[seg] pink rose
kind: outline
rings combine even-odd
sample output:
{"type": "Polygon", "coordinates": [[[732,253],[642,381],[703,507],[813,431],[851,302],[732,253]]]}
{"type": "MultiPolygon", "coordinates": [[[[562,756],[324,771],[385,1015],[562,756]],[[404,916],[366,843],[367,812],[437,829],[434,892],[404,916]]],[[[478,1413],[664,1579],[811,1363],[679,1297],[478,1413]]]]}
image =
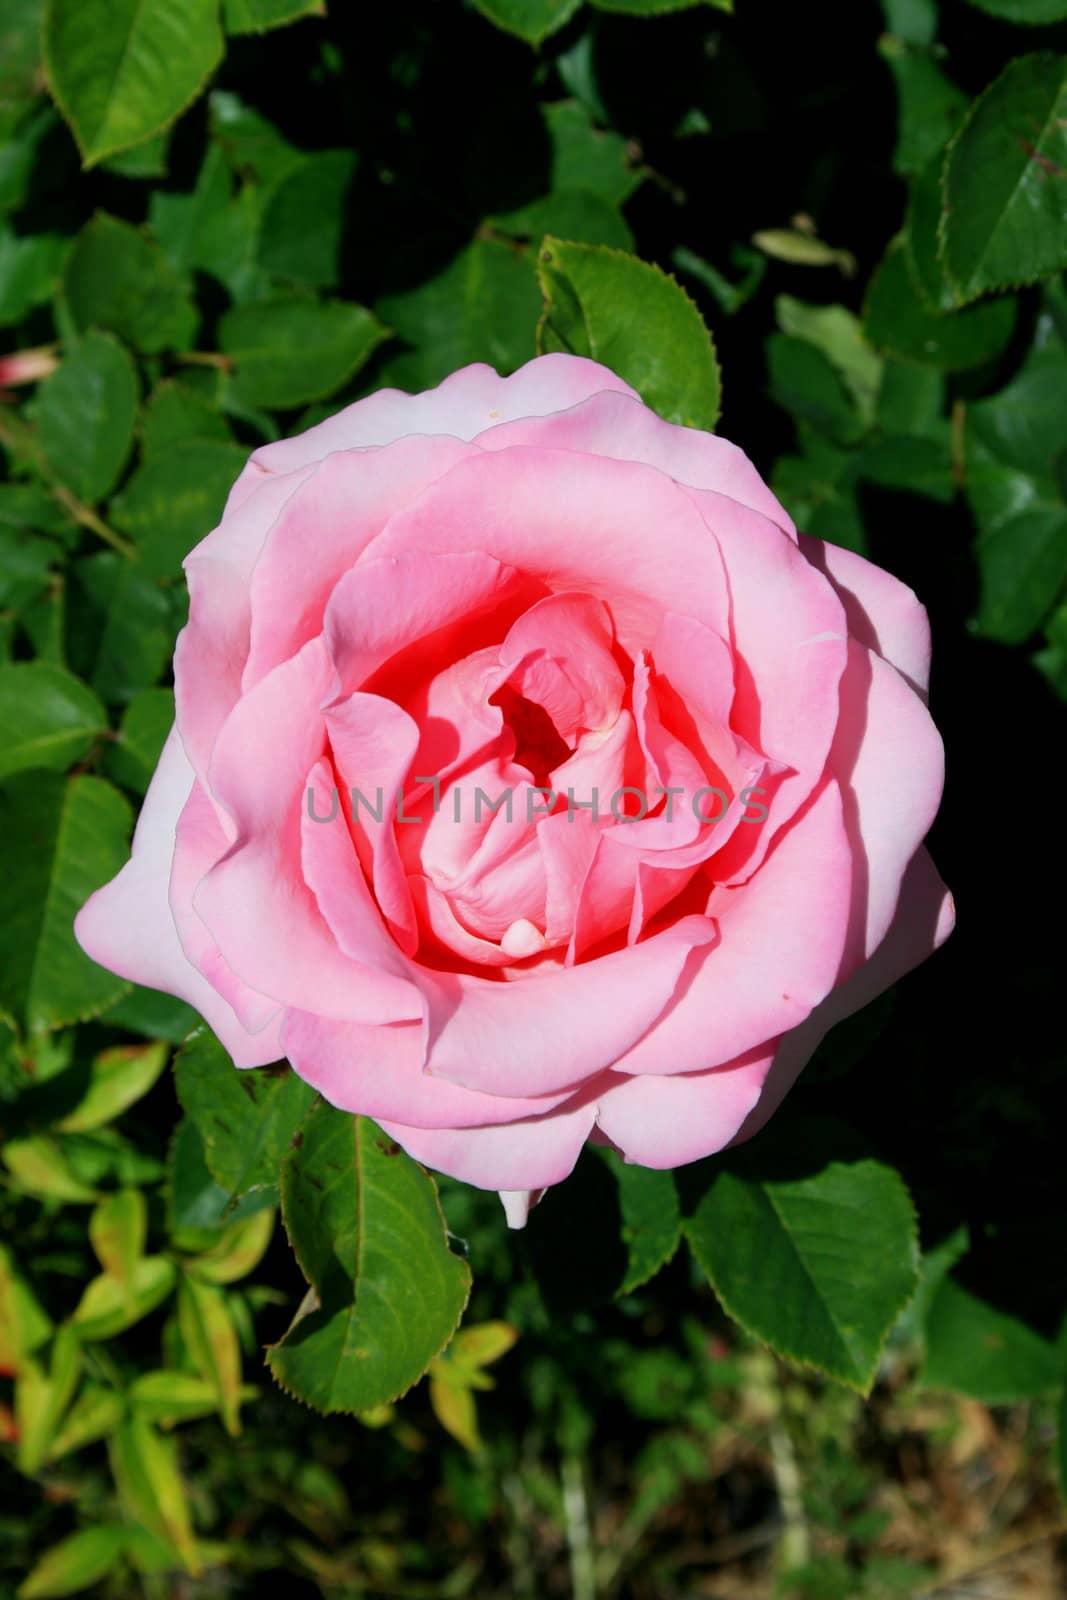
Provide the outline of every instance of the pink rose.
{"type": "Polygon", "coordinates": [[[551,354],[505,379],[473,365],[424,395],[379,392],[298,437],[257,449],[232,490],[222,522],[186,559],[192,613],[175,652],[177,716],[142,811],[129,864],[81,910],[75,929],[85,950],[116,973],[183,997],[201,1012],[241,1068],[284,1057],[335,1106],[374,1117],[417,1160],[503,1195],[511,1222],[521,1225],[531,1194],[566,1177],[587,1137],[613,1144],[631,1161],[662,1169],[702,1157],[755,1130],[772,1112],[825,1032],[929,954],[951,929],[951,901],[922,845],[942,792],[942,745],[924,704],[930,640],[924,608],[898,580],[848,551],[801,536],[743,453],[723,439],[661,422],[612,372],[586,360],[551,354]]]}

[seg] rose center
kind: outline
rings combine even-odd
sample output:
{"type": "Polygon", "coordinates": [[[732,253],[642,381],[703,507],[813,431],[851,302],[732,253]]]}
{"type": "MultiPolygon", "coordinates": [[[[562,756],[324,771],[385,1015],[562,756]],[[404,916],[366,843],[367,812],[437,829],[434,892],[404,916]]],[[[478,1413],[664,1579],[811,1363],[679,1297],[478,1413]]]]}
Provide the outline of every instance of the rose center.
{"type": "Polygon", "coordinates": [[[549,774],[572,755],[573,751],[559,733],[545,708],[523,696],[509,684],[505,683],[490,696],[489,703],[501,709],[505,726],[511,731],[515,739],[514,760],[529,769],[536,785],[546,788],[549,774]]]}

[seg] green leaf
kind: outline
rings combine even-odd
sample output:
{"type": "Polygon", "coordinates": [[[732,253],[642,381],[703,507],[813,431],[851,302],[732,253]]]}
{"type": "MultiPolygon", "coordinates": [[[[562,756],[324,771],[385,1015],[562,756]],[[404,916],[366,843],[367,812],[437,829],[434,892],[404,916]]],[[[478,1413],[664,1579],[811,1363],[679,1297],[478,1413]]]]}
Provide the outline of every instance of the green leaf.
{"type": "Polygon", "coordinates": [[[883,487],[923,495],[947,505],[954,497],[956,489],[952,474],[949,425],[945,422],[940,438],[902,435],[889,435],[876,438],[865,444],[855,465],[857,477],[883,487]]]}
{"type": "Polygon", "coordinates": [[[234,1437],[240,1433],[241,1356],[236,1330],[229,1312],[224,1291],[213,1285],[201,1282],[183,1273],[178,1281],[178,1307],[179,1329],[193,1364],[201,1375],[214,1389],[218,1408],[227,1432],[234,1437]]]}
{"type": "Polygon", "coordinates": [[[973,551],[979,568],[980,598],[974,625],[980,634],[1007,644],[1021,644],[1037,630],[1067,583],[1067,508],[1053,480],[1051,453],[1058,442],[1055,419],[1041,415],[1042,403],[1055,403],[1062,376],[1058,367],[1026,369],[1001,393],[969,409],[965,431],[964,491],[979,528],[973,551]]]}
{"type": "Polygon", "coordinates": [[[39,91],[39,74],[42,0],[5,0],[0,6],[0,105],[16,106],[21,102],[31,100],[39,91]]]}
{"type": "Polygon", "coordinates": [[[36,1361],[30,1358],[23,1362],[15,1387],[15,1407],[17,1430],[16,1459],[20,1470],[28,1475],[35,1475],[45,1459],[48,1449],[75,1391],[82,1368],[82,1353],[77,1333],[66,1323],[57,1332],[52,1348],[47,1375],[36,1361]]]}
{"type": "Polygon", "coordinates": [[[135,1304],[135,1280],[137,1265],[144,1252],[147,1227],[147,1216],[144,1196],[138,1188],[126,1187],[106,1196],[96,1207],[90,1218],[89,1227],[90,1240],[104,1273],[116,1280],[124,1291],[127,1311],[131,1311],[135,1304]]]}
{"type": "Polygon", "coordinates": [[[478,9],[498,27],[530,43],[536,45],[565,25],[578,10],[582,0],[475,0],[478,9]]]}
{"type": "Polygon", "coordinates": [[[492,225],[496,231],[518,239],[539,241],[546,233],[592,245],[603,245],[622,250],[632,249],[633,237],[628,226],[614,207],[593,191],[575,190],[557,190],[516,210],[493,218],[492,225]]]}
{"type": "Polygon", "coordinates": [[[260,33],[312,16],[324,16],[326,12],[325,0],[223,0],[223,15],[227,32],[231,34],[260,33]]]}
{"type": "Polygon", "coordinates": [[[83,331],[95,326],[110,330],[136,349],[148,355],[171,349],[184,350],[191,346],[198,321],[187,282],[180,277],[158,246],[132,225],[100,212],[82,230],[67,258],[62,288],[76,329],[83,331]]]}
{"type": "Polygon", "coordinates": [[[237,1070],[219,1042],[207,1029],[201,1029],[181,1050],[175,1060],[175,1082],[179,1101],[203,1137],[205,1162],[213,1177],[235,1199],[260,1190],[273,1195],[277,1187],[283,1158],[297,1130],[315,1098],[315,1092],[290,1069],[237,1070]]]}
{"type": "Polygon", "coordinates": [[[126,1542],[126,1530],[120,1525],[99,1524],[78,1531],[47,1551],[16,1590],[17,1600],[53,1600],[57,1597],[78,1593],[103,1580],[118,1564],[126,1542]]]}
{"type": "Polygon", "coordinates": [[[949,371],[978,367],[996,355],[1006,344],[1013,329],[1017,307],[1010,296],[942,315],[931,312],[921,297],[909,269],[903,239],[893,242],[869,284],[864,311],[864,332],[872,345],[887,354],[949,371]]]}
{"type": "Polygon", "coordinates": [[[841,377],[822,349],[809,341],[782,334],[772,334],[765,344],[770,391],[774,399],[795,417],[803,419],[831,439],[843,444],[855,443],[863,434],[864,427],[841,377]]]}
{"type": "Polygon", "coordinates": [[[22,321],[34,307],[47,302],[54,294],[59,278],[68,244],[66,239],[50,233],[24,236],[17,236],[6,228],[0,228],[0,327],[10,327],[22,321]]]}
{"type": "Polygon", "coordinates": [[[124,712],[115,741],[104,752],[104,772],[115,782],[143,796],[151,779],[167,736],[174,722],[174,695],[171,689],[145,689],[134,696],[124,712]]]}
{"type": "Polygon", "coordinates": [[[0,780],[30,768],[45,768],[61,771],[81,758],[107,727],[107,713],[96,694],[83,683],[59,667],[36,661],[0,665],[0,780]]]}
{"type": "Polygon", "coordinates": [[[274,1209],[270,1208],[229,1226],[218,1241],[208,1250],[185,1263],[188,1274],[209,1284],[227,1284],[247,1276],[263,1257],[274,1235],[275,1221],[274,1209]]]}
{"type": "Polygon", "coordinates": [[[907,1190],[896,1172],[875,1160],[832,1161],[821,1169],[793,1177],[762,1177],[756,1163],[764,1153],[741,1152],[731,1168],[719,1168],[685,1227],[689,1242],[728,1314],[784,1357],[815,1368],[867,1394],[871,1388],[885,1336],[918,1284],[918,1255],[914,1213],[907,1190]]]}
{"type": "Polygon", "coordinates": [[[232,442],[232,435],[226,420],[208,400],[182,383],[167,378],[154,389],[147,402],[142,420],[141,441],[143,455],[147,459],[168,454],[176,445],[194,441],[232,442]]]}
{"type": "Polygon", "coordinates": [[[165,128],[198,96],[223,56],[223,40],[218,21],[218,0],[46,0],[44,23],[44,60],[52,93],[74,133],[86,167],[165,128]]]}
{"type": "Polygon", "coordinates": [[[287,1333],[268,1351],[268,1366],[281,1386],[322,1412],[356,1413],[393,1400],[415,1384],[455,1332],[470,1292],[470,1273],[466,1263],[450,1251],[434,1181],[369,1119],[340,1112],[320,1101],[309,1114],[282,1171],[282,1215],[294,1251],[311,1288],[287,1333]]]}
{"type": "Polygon", "coordinates": [[[44,1134],[8,1141],[0,1150],[0,1155],[20,1190],[41,1199],[58,1201],[62,1203],[94,1203],[98,1197],[96,1190],[80,1180],[70,1167],[59,1142],[44,1134]]]}
{"type": "Polygon", "coordinates": [[[733,10],[733,0],[591,0],[592,4],[601,10],[623,14],[648,17],[658,16],[689,9],[700,4],[709,4],[720,10],[729,12],[733,10]]]}
{"type": "Polygon", "coordinates": [[[346,215],[346,196],[354,175],[356,160],[353,151],[333,150],[310,155],[284,177],[273,190],[265,206],[259,232],[258,260],[270,273],[318,288],[335,288],[339,278],[341,245],[346,215]]]}
{"type": "Polygon", "coordinates": [[[946,277],[940,254],[940,231],[942,215],[942,179],[945,162],[945,151],[938,151],[934,157],[913,179],[910,188],[905,238],[908,265],[915,284],[928,310],[936,314],[955,310],[957,302],[946,277]]]}
{"type": "Polygon", "coordinates": [[[28,1283],[18,1271],[14,1259],[6,1247],[0,1242],[0,1374],[17,1375],[21,1362],[47,1340],[52,1328],[51,1321],[28,1283]]]}
{"type": "Polygon", "coordinates": [[[258,1189],[235,1201],[230,1191],[218,1184],[207,1167],[201,1135],[191,1118],[183,1117],[172,1139],[168,1154],[168,1219],[172,1233],[180,1237],[187,1230],[217,1230],[223,1223],[246,1217],[272,1205],[278,1196],[275,1188],[258,1189]]]}
{"type": "Polygon", "coordinates": [[[148,1038],[161,1040],[173,1045],[182,1043],[199,1023],[199,1016],[190,1006],[175,997],[136,984],[102,1015],[109,1025],[120,1027],[148,1038]]]}
{"type": "MultiPolygon", "coordinates": [[[[240,302],[269,291],[269,279],[255,259],[260,224],[261,194],[255,184],[244,184],[233,194],[234,174],[225,150],[215,143],[209,147],[193,190],[184,194],[155,189],[149,202],[149,218],[152,230],[174,267],[182,274],[196,269],[210,274],[225,285],[232,298],[240,302]]],[[[285,172],[299,160],[299,154],[283,145],[285,172]]]]}
{"type": "Polygon", "coordinates": [[[109,1273],[101,1274],[88,1283],[72,1316],[72,1323],[81,1340],[94,1342],[110,1339],[155,1310],[173,1290],[176,1279],[176,1271],[170,1259],[160,1254],[137,1258],[128,1285],[109,1273]]]}
{"type": "MultiPolygon", "coordinates": [[[[166,1428],[178,1423],[211,1415],[217,1410],[218,1396],[215,1384],[200,1376],[177,1370],[160,1370],[143,1374],[134,1380],[128,1391],[129,1402],[136,1412],[147,1421],[159,1423],[166,1428]]],[[[258,1391],[250,1385],[241,1385],[238,1394],[242,1403],[254,1398],[258,1391]]]]}
{"type": "Polygon", "coordinates": [[[48,1445],[45,1461],[52,1462],[110,1435],[118,1425],[124,1415],[125,1407],[122,1395],[115,1390],[87,1382],[70,1408],[60,1428],[52,1437],[48,1445]]]}
{"type": "Polygon", "coordinates": [[[878,48],[894,77],[898,103],[898,132],[892,167],[897,173],[907,175],[920,171],[946,143],[962,121],[968,107],[968,97],[942,73],[937,63],[938,53],[931,49],[914,47],[901,38],[888,33],[880,39],[878,48]]]}
{"type": "Polygon", "coordinates": [[[631,147],[621,134],[595,126],[588,110],[576,100],[565,100],[541,107],[551,148],[550,165],[550,188],[552,192],[594,193],[613,207],[621,206],[642,182],[642,171],[634,166],[631,147]]]}
{"type": "Polygon", "coordinates": [[[820,306],[811,305],[787,295],[779,295],[775,302],[776,319],[783,333],[806,341],[822,351],[835,369],[851,398],[857,413],[866,425],[873,423],[884,363],[864,338],[861,323],[848,309],[840,305],[820,306]]]}
{"type": "Polygon", "coordinates": [[[120,476],[131,450],[139,396],[135,365],[121,345],[106,333],[92,332],[79,341],[40,390],[38,402],[39,439],[43,452],[58,479],[91,505],[99,502],[111,491],[120,476]]]}
{"type": "Polygon", "coordinates": [[[483,360],[506,374],[534,355],[534,331],[539,310],[538,288],[527,257],[500,240],[476,239],[432,279],[405,293],[386,296],[376,306],[382,317],[412,349],[389,358],[382,380],[412,391],[435,385],[456,368],[483,360]]]}
{"type": "Polygon", "coordinates": [[[666,420],[707,429],[714,428],[720,405],[719,371],[712,338],[693,302],[675,280],[656,267],[618,251],[547,238],[542,242],[538,271],[546,305],[538,332],[541,351],[562,351],[588,356],[603,363],[634,387],[644,400],[666,420]]]}
{"type": "Polygon", "coordinates": [[[991,15],[1018,25],[1035,26],[1044,26],[1067,18],[1067,0],[970,0],[971,4],[991,15]]]}
{"type": "Polygon", "coordinates": [[[234,395],[245,406],[284,409],[327,397],[354,375],[389,333],[364,307],[338,300],[319,300],[293,295],[230,308],[221,321],[219,331],[221,349],[235,361],[234,395]]]}
{"type": "Polygon", "coordinates": [[[166,129],[137,144],[107,158],[101,163],[106,171],[134,180],[166,178],[168,169],[170,130],[166,129]]]}
{"type": "Polygon", "coordinates": [[[69,609],[67,644],[71,662],[107,703],[124,702],[156,681],[171,657],[177,625],[165,594],[140,569],[140,565],[108,551],[76,561],[70,570],[72,603],[69,609]]]}
{"type": "Polygon", "coordinates": [[[172,449],[145,460],[110,506],[113,523],[132,537],[139,550],[143,570],[151,577],[166,578],[179,575],[183,558],[219,523],[228,493],[247,460],[247,450],[235,444],[201,438],[175,444],[172,449]]]}
{"type": "Polygon", "coordinates": [[[175,1552],[185,1569],[194,1577],[199,1575],[200,1563],[193,1534],[188,1499],[178,1466],[177,1451],[173,1441],[162,1437],[142,1416],[134,1415],[124,1422],[109,1442],[111,1465],[121,1501],[132,1521],[164,1541],[175,1552]]]}
{"type": "Polygon", "coordinates": [[[17,775],[0,792],[0,1006],[9,1015],[24,1018],[29,1031],[49,1029],[93,1016],[115,1001],[125,988],[125,982],[92,962],[77,946],[72,930],[73,918],[90,894],[115,875],[126,860],[131,813],[127,801],[104,781],[87,775],[65,780],[56,774],[41,771],[17,775]]]}
{"type": "Polygon", "coordinates": [[[1025,1325],[976,1297],[952,1278],[946,1277],[932,1298],[925,1321],[926,1353],[919,1380],[929,1387],[952,1390],[989,1404],[1005,1404],[1054,1392],[1062,1385],[1062,1373],[1055,1349],[1025,1325]]]}
{"type": "Polygon", "coordinates": [[[166,1065],[167,1045],[116,1045],[103,1051],[90,1062],[90,1080],[82,1099],[56,1126],[66,1133],[81,1133],[113,1121],[149,1091],[166,1065]]]}
{"type": "Polygon", "coordinates": [[[977,101],[949,151],[945,168],[942,243],[945,270],[961,304],[988,292],[1035,281],[1067,267],[1067,208],[1064,204],[1064,184],[1067,179],[1067,58],[1041,54],[1015,59],[977,101]]]}
{"type": "Polygon", "coordinates": [[[618,1185],[622,1223],[621,1236],[627,1252],[627,1263],[624,1277],[616,1292],[617,1296],[628,1294],[648,1281],[672,1259],[681,1241],[682,1221],[676,1186],[671,1172],[655,1170],[624,1162],[616,1153],[605,1148],[600,1152],[614,1174],[618,1185]]]}

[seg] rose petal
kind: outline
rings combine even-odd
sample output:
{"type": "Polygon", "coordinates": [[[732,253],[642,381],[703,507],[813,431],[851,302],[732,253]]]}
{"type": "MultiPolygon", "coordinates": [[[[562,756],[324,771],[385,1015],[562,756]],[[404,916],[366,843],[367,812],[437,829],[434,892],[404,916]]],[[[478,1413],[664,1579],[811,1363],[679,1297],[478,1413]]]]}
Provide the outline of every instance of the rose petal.
{"type": "Polygon", "coordinates": [[[131,981],[178,996],[199,1011],[239,1067],[261,1066],[279,1059],[282,1053],[279,1041],[280,1011],[256,1035],[247,1032],[228,1005],[188,960],[180,944],[167,897],[177,820],[192,788],[194,774],[176,729],[171,730],[148,790],[133,839],[131,858],[118,875],[89,899],[75,918],[74,931],[80,945],[92,959],[131,981]]]}
{"type": "Polygon", "coordinates": [[[928,687],[931,650],[929,616],[913,591],[890,573],[845,548],[804,535],[799,544],[811,563],[830,578],[844,606],[850,635],[889,662],[924,697],[928,687]]]}
{"type": "Polygon", "coordinates": [[[739,1130],[735,1142],[743,1142],[759,1131],[774,1113],[827,1032],[837,1023],[864,1007],[934,952],[952,932],[955,919],[954,903],[925,848],[919,848],[904,877],[894,917],[884,940],[871,958],[853,976],[833,990],[802,1024],[779,1042],[760,1100],[739,1130]]]}
{"type": "Polygon", "coordinates": [[[555,414],[499,424],[477,436],[476,443],[485,450],[498,450],[521,444],[578,451],[601,457],[640,462],[655,467],[679,483],[716,491],[760,513],[795,538],[793,522],[746,455],[736,446],[720,436],[666,422],[634,396],[607,392],[597,394],[555,414]]]}
{"type": "Polygon", "coordinates": [[[513,374],[503,378],[487,365],[477,363],[455,372],[435,388],[413,396],[394,389],[382,389],[293,438],[260,447],[253,454],[234,492],[238,504],[266,474],[287,472],[335,452],[370,445],[384,445],[409,435],[446,434],[466,441],[499,422],[557,412],[602,391],[616,391],[636,399],[629,387],[610,370],[584,358],[552,353],[530,361],[513,374]]]}
{"type": "Polygon", "coordinates": [[[712,925],[699,916],[689,916],[645,942],[568,970],[557,969],[502,983],[463,974],[423,971],[420,981],[430,1014],[426,1069],[470,1088],[515,1095],[542,1095],[578,1083],[614,1062],[653,1024],[680,985],[693,951],[713,937],[712,925]]]}
{"type": "Polygon", "coordinates": [[[744,1058],[706,1071],[662,1076],[627,1077],[613,1072],[598,1094],[597,1125],[627,1160],[650,1168],[668,1169],[705,1157],[728,1145],[758,1101],[774,1055],[763,1048],[744,1058]]]}
{"type": "MultiPolygon", "coordinates": [[[[610,608],[619,642],[631,656],[654,641],[664,609],[697,617],[725,638],[729,633],[729,593],[718,547],[692,496],[697,492],[682,489],[658,471],[640,464],[605,460],[565,451],[516,447],[463,461],[394,518],[368,549],[365,560],[417,553],[422,560],[436,553],[469,551],[472,547],[506,565],[540,579],[552,591],[592,592],[610,608]]],[[[753,513],[736,506],[737,516],[760,525],[797,554],[780,532],[753,513]]],[[[816,582],[843,617],[830,585],[801,560],[810,582],[816,582]]]]}
{"type": "Polygon", "coordinates": [[[852,849],[846,829],[840,790],[828,780],[764,861],[758,874],[741,889],[717,889],[708,903],[708,913],[717,923],[719,941],[700,955],[684,990],[646,1034],[613,1062],[617,1072],[663,1075],[701,1070],[733,1060],[800,1023],[833,987],[839,973],[852,906],[852,849]]]}

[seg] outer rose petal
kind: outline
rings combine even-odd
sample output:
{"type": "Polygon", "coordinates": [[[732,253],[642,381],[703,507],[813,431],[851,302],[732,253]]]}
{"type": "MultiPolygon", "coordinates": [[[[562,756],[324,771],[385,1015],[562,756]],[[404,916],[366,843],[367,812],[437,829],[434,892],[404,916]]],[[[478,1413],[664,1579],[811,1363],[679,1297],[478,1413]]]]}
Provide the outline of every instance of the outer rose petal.
{"type": "MultiPolygon", "coordinates": [[[[704,917],[689,915],[645,942],[572,968],[537,974],[519,982],[501,983],[461,974],[422,971],[420,982],[428,1004],[429,1022],[426,1069],[488,1094],[543,1095],[579,1083],[608,1066],[648,1030],[675,995],[694,951],[714,936],[711,923],[704,917]]],[[[529,1187],[523,1180],[512,1187],[529,1187]]]]}
{"type": "Polygon", "coordinates": [[[387,1023],[420,1017],[422,1007],[414,986],[398,976],[354,962],[338,946],[302,873],[301,818],[305,808],[306,776],[323,753],[325,734],[321,703],[334,675],[321,641],[316,639],[242,697],[217,741],[209,776],[214,795],[236,823],[237,842],[200,881],[193,904],[214,936],[226,963],[247,983],[287,1004],[313,1008],[320,1014],[346,1020],[387,1023]]]}
{"type": "Polygon", "coordinates": [[[300,435],[256,449],[231,495],[231,505],[239,505],[266,473],[285,473],[336,451],[371,445],[383,445],[414,434],[447,434],[468,441],[494,424],[518,418],[545,415],[571,407],[601,391],[615,391],[637,400],[631,389],[610,370],[584,358],[552,353],[529,362],[509,377],[502,377],[486,364],[473,364],[452,374],[435,388],[413,396],[387,388],[357,402],[300,435]]]}
{"type": "Polygon", "coordinates": [[[273,520],[311,472],[309,467],[292,474],[263,481],[234,515],[231,498],[221,524],[187,555],[184,564],[190,595],[189,621],[178,637],[175,650],[176,719],[187,754],[199,778],[205,779],[216,735],[238,698],[249,645],[250,613],[249,585],[252,571],[273,520]]]}
{"type": "Polygon", "coordinates": [[[841,710],[837,733],[827,766],[843,787],[847,828],[853,843],[854,876],[853,913],[841,977],[848,977],[882,942],[894,916],[903,876],[936,814],[943,786],[944,764],[942,741],[919,694],[886,661],[850,640],[848,662],[841,684],[841,710]]]}
{"type": "Polygon", "coordinates": [[[451,438],[401,440],[386,448],[342,453],[325,460],[288,501],[270,529],[250,579],[251,631],[249,657],[241,683],[244,691],[322,630],[324,610],[336,585],[388,519],[428,485],[473,451],[451,438]]]}
{"type": "Polygon", "coordinates": [[[954,903],[925,848],[919,848],[903,880],[895,916],[883,942],[871,958],[849,980],[834,989],[806,1021],[780,1041],[760,1100],[737,1133],[736,1142],[743,1142],[759,1131],[774,1113],[824,1037],[834,1025],[864,1007],[934,952],[951,934],[955,920],[954,903]]]}
{"type": "Polygon", "coordinates": [[[279,1041],[280,1011],[254,1036],[243,1027],[229,1006],[188,961],[180,944],[167,897],[177,820],[192,788],[194,775],[176,730],[172,728],[146,796],[133,839],[131,859],[117,876],[92,896],[75,918],[74,931],[80,945],[92,959],[134,982],[176,995],[199,1011],[240,1068],[262,1066],[283,1055],[279,1041]]]}
{"type": "Polygon", "coordinates": [[[757,1103],[775,1052],[763,1048],[740,1060],[703,1072],[654,1077],[628,1077],[612,1072],[598,1096],[597,1125],[628,1161],[659,1169],[672,1168],[714,1153],[729,1144],[757,1103]]]}
{"type": "Polygon", "coordinates": [[[847,836],[840,792],[830,780],[805,812],[782,837],[750,883],[737,890],[717,890],[709,902],[709,915],[718,919],[720,942],[703,953],[687,987],[647,1033],[613,1063],[619,1072],[662,1076],[697,1071],[729,1062],[802,1022],[837,982],[852,909],[852,847],[847,836]]]}
{"type": "Polygon", "coordinates": [[[571,1097],[570,1089],[543,1098],[496,1097],[469,1090],[422,1071],[422,1029],[414,1024],[379,1027],[337,1023],[297,1010],[288,1012],[281,1040],[295,1070],[337,1108],[382,1119],[402,1118],[407,1125],[424,1129],[453,1129],[496,1124],[544,1114],[571,1097]]]}
{"type": "Polygon", "coordinates": [[[847,549],[803,534],[798,543],[810,562],[829,577],[844,605],[850,636],[888,661],[924,698],[928,686],[931,651],[930,628],[927,613],[913,591],[888,572],[847,549]]]}
{"type": "MultiPolygon", "coordinates": [[[[619,640],[630,653],[652,644],[665,609],[696,617],[726,639],[730,634],[729,589],[719,547],[694,496],[651,467],[568,452],[519,446],[462,462],[392,520],[365,553],[364,561],[390,556],[478,550],[504,564],[540,578],[552,591],[575,590],[592,594],[610,607],[619,640]]],[[[758,523],[797,558],[795,549],[774,525],[721,496],[715,498],[741,522],[740,532],[758,523]]],[[[810,583],[822,588],[842,627],[843,615],[830,586],[801,561],[810,583]]]]}
{"type": "Polygon", "coordinates": [[[602,392],[549,416],[530,416],[514,422],[504,422],[477,436],[476,443],[488,451],[524,444],[577,451],[600,457],[641,462],[657,468],[679,483],[715,491],[763,514],[795,539],[795,525],[746,455],[736,446],[720,436],[665,422],[638,398],[623,392],[602,392]]]}
{"type": "Polygon", "coordinates": [[[494,1126],[436,1130],[418,1129],[390,1120],[382,1120],[380,1126],[412,1156],[432,1168],[478,1187],[505,1191],[543,1189],[568,1177],[594,1124],[596,1112],[595,1087],[588,1087],[558,1109],[542,1116],[494,1126]]]}

